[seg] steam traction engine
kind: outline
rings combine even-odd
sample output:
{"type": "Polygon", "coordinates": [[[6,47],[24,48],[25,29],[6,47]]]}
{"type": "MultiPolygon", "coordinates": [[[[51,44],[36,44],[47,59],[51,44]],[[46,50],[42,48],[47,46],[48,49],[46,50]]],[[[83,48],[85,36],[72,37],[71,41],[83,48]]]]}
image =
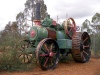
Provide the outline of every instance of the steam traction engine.
{"type": "Polygon", "coordinates": [[[50,18],[50,15],[46,15],[48,16],[42,21],[40,21],[40,3],[37,3],[36,6],[37,7],[36,10],[36,16],[34,21],[35,25],[32,27],[31,28],[28,34],[28,39],[23,40],[25,41],[20,42],[19,46],[19,50],[22,51],[18,53],[20,54],[17,56],[21,62],[22,63],[26,63],[31,62],[33,55],[36,55],[36,60],[39,65],[41,68],[41,69],[45,70],[53,68],[55,68],[59,61],[61,55],[62,56],[66,56],[67,58],[68,53],[71,53],[73,58],[76,62],[80,62],[84,63],[88,61],[89,61],[91,55],[90,46],[91,41],[89,36],[87,32],[76,32],[76,26],[75,22],[73,18],[69,18],[66,20],[65,21],[62,25],[58,24],[54,20],[50,18]]]}

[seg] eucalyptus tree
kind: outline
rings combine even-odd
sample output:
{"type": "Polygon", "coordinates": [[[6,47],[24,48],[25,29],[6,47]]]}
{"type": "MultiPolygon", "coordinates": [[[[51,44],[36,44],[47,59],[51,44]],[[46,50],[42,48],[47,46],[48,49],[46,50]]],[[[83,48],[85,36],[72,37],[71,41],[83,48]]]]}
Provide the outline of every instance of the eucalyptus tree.
{"type": "Polygon", "coordinates": [[[47,14],[47,8],[45,2],[44,4],[44,0],[26,0],[25,7],[24,11],[25,15],[26,16],[28,21],[31,21],[32,26],[33,26],[33,22],[35,15],[36,3],[39,2],[40,2],[41,6],[41,11],[40,9],[41,15],[41,20],[44,19],[44,18],[47,14]]]}
{"type": "Polygon", "coordinates": [[[89,20],[87,18],[82,24],[81,31],[87,30],[86,31],[91,34],[92,32],[91,25],[90,27],[91,24],[89,20]]]}
{"type": "Polygon", "coordinates": [[[100,33],[100,13],[96,13],[92,18],[92,21],[90,21],[94,24],[92,26],[94,30],[95,30],[97,34],[100,33]]]}

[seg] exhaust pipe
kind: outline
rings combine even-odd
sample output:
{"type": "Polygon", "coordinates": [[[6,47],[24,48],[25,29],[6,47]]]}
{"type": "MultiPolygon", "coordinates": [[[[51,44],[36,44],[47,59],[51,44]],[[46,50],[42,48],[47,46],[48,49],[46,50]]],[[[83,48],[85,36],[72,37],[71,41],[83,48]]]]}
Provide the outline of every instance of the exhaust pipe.
{"type": "Polygon", "coordinates": [[[41,15],[40,11],[41,7],[40,9],[41,6],[40,2],[37,2],[36,5],[35,16],[35,20],[34,21],[35,25],[39,25],[40,27],[41,21],[40,18],[41,20],[41,15]]]}

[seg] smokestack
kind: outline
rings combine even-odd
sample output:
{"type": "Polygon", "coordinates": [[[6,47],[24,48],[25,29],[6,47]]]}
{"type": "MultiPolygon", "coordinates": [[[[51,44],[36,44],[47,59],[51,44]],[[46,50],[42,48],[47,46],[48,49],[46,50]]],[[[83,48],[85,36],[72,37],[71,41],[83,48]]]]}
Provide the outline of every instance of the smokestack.
{"type": "Polygon", "coordinates": [[[39,19],[41,19],[40,8],[41,5],[40,2],[37,2],[36,5],[35,16],[35,20],[34,21],[35,25],[40,25],[41,20],[39,19]]]}
{"type": "Polygon", "coordinates": [[[40,3],[36,3],[36,10],[35,15],[36,13],[35,18],[36,20],[40,20],[41,17],[40,12],[40,5],[41,7],[40,3]]]}

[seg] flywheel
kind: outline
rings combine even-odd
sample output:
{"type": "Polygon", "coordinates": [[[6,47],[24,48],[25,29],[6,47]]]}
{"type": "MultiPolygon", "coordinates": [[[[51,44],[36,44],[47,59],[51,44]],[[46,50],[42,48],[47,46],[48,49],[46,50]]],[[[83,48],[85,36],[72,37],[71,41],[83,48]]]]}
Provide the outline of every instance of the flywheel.
{"type": "Polygon", "coordinates": [[[73,58],[76,62],[80,62],[84,63],[88,61],[89,61],[91,54],[90,48],[91,42],[90,37],[87,32],[82,32],[84,33],[80,32],[75,32],[77,33],[73,36],[72,41],[72,50],[71,50],[73,58]]]}

